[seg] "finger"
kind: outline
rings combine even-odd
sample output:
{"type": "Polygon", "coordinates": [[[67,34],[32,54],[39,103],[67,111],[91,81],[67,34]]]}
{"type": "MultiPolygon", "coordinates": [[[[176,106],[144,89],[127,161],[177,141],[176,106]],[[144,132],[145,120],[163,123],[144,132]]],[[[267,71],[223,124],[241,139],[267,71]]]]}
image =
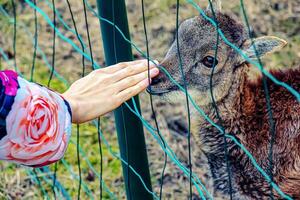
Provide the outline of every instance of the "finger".
{"type": "MultiPolygon", "coordinates": [[[[119,81],[133,75],[148,71],[148,65],[146,60],[145,62],[137,63],[139,64],[129,66],[118,71],[114,74],[114,78],[115,82],[119,81]]],[[[155,64],[151,63],[149,63],[149,68],[150,70],[154,68],[155,68],[155,64]]]]}
{"type": "Polygon", "coordinates": [[[159,72],[158,68],[154,68],[149,71],[149,75],[148,72],[148,71],[137,74],[126,78],[121,80],[120,81],[115,83],[115,87],[118,92],[119,92],[135,85],[142,81],[142,80],[147,79],[148,79],[148,74],[149,76],[150,74],[150,79],[158,75],[159,73],[159,72]]]}
{"type": "MultiPolygon", "coordinates": [[[[144,63],[148,64],[148,59],[142,59],[140,60],[131,61],[127,62],[124,62],[125,64],[130,65],[133,63],[134,64],[144,63]]],[[[149,64],[159,65],[158,64],[160,63],[156,60],[152,60],[154,61],[149,60],[149,64]]]]}
{"type": "Polygon", "coordinates": [[[133,65],[137,65],[141,63],[147,63],[147,60],[143,59],[144,60],[138,60],[126,62],[123,62],[107,67],[103,69],[110,73],[114,73],[120,70],[133,65]]]}
{"type": "Polygon", "coordinates": [[[143,80],[137,84],[120,92],[117,96],[119,97],[122,102],[124,102],[128,100],[134,96],[135,96],[146,89],[149,85],[149,80],[147,79],[145,79],[143,80]]]}
{"type": "Polygon", "coordinates": [[[93,71],[102,71],[108,73],[115,73],[115,72],[127,67],[128,67],[128,66],[130,62],[132,66],[133,65],[139,64],[137,63],[144,61],[142,60],[135,60],[137,61],[122,62],[112,65],[99,69],[93,71]]]}

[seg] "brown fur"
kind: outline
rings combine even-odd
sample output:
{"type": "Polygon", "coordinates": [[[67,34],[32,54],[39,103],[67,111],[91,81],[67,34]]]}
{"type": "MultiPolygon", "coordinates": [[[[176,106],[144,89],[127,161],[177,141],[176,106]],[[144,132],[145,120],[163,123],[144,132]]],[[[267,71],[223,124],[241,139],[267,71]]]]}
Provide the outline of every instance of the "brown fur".
{"type": "MultiPolygon", "coordinates": [[[[250,152],[254,157],[259,165],[267,172],[269,171],[269,163],[268,159],[270,139],[271,139],[270,126],[265,94],[261,76],[255,82],[248,80],[247,73],[243,72],[241,77],[237,81],[240,85],[222,101],[218,103],[219,110],[223,121],[219,122],[212,108],[207,109],[208,115],[216,122],[222,125],[228,133],[235,136],[250,152]]],[[[289,195],[294,199],[300,199],[300,106],[295,97],[286,89],[267,79],[268,87],[272,109],[273,118],[275,125],[276,140],[273,149],[273,169],[274,181],[285,194],[289,195]]],[[[233,187],[235,191],[234,199],[270,199],[270,185],[254,166],[249,159],[241,149],[228,138],[229,160],[233,177],[233,187]]],[[[213,176],[221,177],[216,184],[218,190],[228,184],[226,178],[222,178],[224,172],[216,172],[213,169],[217,163],[225,163],[222,138],[220,132],[209,123],[203,120],[199,127],[199,133],[194,133],[195,137],[201,137],[201,143],[206,146],[203,151],[207,156],[212,168],[213,176]]],[[[274,71],[270,73],[279,80],[293,87],[296,91],[300,91],[300,67],[295,70],[274,71]]],[[[282,197],[273,190],[276,198],[282,197]]],[[[228,193],[228,188],[222,190],[228,193]]]]}
{"type": "MultiPolygon", "coordinates": [[[[274,159],[274,169],[273,173],[275,174],[274,180],[280,186],[281,190],[295,198],[300,199],[300,113],[300,105],[292,94],[284,88],[267,79],[267,83],[270,94],[270,98],[272,109],[273,119],[275,122],[275,128],[276,138],[273,155],[274,159]]],[[[246,81],[241,95],[240,110],[241,115],[234,119],[240,122],[240,129],[244,129],[241,141],[260,163],[264,166],[266,166],[268,162],[267,157],[269,151],[270,129],[269,119],[266,107],[266,99],[261,77],[259,78],[256,83],[246,81]],[[259,137],[255,136],[259,133],[259,137]]],[[[270,73],[279,80],[293,87],[296,91],[300,91],[300,68],[296,70],[274,71],[270,73]]],[[[236,133],[238,137],[241,133],[236,133]]]]}

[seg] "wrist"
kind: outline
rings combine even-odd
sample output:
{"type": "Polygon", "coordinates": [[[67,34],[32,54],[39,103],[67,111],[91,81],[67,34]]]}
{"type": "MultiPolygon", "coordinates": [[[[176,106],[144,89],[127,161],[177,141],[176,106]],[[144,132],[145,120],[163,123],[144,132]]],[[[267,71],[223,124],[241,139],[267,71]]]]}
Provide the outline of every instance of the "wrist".
{"type": "Polygon", "coordinates": [[[73,98],[66,92],[64,93],[61,94],[61,95],[68,103],[70,107],[72,116],[72,123],[77,123],[78,120],[77,119],[76,115],[78,108],[76,100],[73,99],[75,98],[73,98]]]}

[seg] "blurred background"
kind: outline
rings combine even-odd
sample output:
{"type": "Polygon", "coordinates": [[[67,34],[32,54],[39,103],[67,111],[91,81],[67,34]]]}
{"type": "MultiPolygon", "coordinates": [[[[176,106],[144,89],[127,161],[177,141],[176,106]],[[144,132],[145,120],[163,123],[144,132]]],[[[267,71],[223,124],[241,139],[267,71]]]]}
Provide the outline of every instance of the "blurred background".
{"type": "MultiPolygon", "coordinates": [[[[264,58],[265,67],[276,68],[299,66],[300,56],[300,0],[245,0],[246,8],[253,31],[256,36],[273,35],[285,39],[289,43],[283,50],[264,58]]],[[[30,79],[30,75],[34,46],[34,11],[23,1],[16,1],[17,26],[16,55],[13,50],[13,12],[11,0],[0,0],[0,4],[3,9],[0,13],[0,47],[2,51],[0,58],[0,69],[12,69],[16,58],[18,68],[25,78],[30,79]],[[7,12],[8,16],[3,13],[7,12]]],[[[175,36],[176,0],[145,0],[145,10],[149,41],[150,56],[158,60],[162,60],[175,36]]],[[[185,110],[183,105],[173,105],[154,99],[159,123],[163,135],[173,150],[183,163],[187,164],[188,160],[185,120],[185,110]]],[[[33,174],[28,172],[28,168],[0,161],[0,199],[43,199],[43,193],[32,178],[33,174]]],[[[91,122],[80,126],[80,144],[84,153],[81,157],[82,175],[84,183],[94,198],[99,199],[99,179],[90,166],[91,164],[98,173],[100,169],[100,160],[97,136],[97,129],[91,122]],[[87,158],[91,163],[86,162],[87,158]]],[[[71,46],[57,37],[56,46],[55,69],[60,76],[54,76],[49,87],[61,93],[67,89],[66,81],[71,83],[81,77],[82,70],[81,57],[71,46]]],[[[47,85],[50,74],[52,55],[53,30],[38,12],[38,48],[36,60],[36,68],[33,79],[40,84],[47,85]],[[48,59],[48,66],[44,61],[48,59]]],[[[107,147],[103,144],[103,179],[109,190],[119,199],[125,199],[125,192],[120,161],[113,156],[107,147]]],[[[75,142],[70,144],[64,158],[65,162],[58,162],[57,180],[62,184],[73,199],[77,197],[78,180],[75,178],[78,173],[76,147],[75,142]]],[[[163,199],[188,199],[188,180],[174,164],[169,161],[165,173],[163,199]]],[[[141,0],[127,0],[128,17],[132,42],[144,51],[146,50],[142,16],[141,0]]],[[[160,187],[159,182],[164,162],[163,153],[157,143],[145,129],[145,134],[152,181],[154,191],[158,193],[160,187]]],[[[105,66],[99,21],[88,8],[88,21],[90,29],[94,58],[101,66],[105,66]]],[[[193,162],[193,170],[207,186],[212,191],[212,184],[206,160],[198,146],[192,142],[193,162]]],[[[118,146],[114,124],[113,114],[111,113],[101,118],[101,124],[103,132],[112,150],[118,154],[118,146]]],[[[82,1],[70,0],[78,31],[87,45],[86,28],[82,1]]],[[[242,21],[239,0],[226,0],[223,4],[224,12],[233,14],[242,21]]],[[[67,25],[74,29],[66,1],[56,1],[56,8],[67,25]]],[[[199,14],[196,10],[184,0],[180,0],[180,21],[199,14]]],[[[152,123],[153,117],[150,107],[148,94],[142,93],[140,97],[142,112],[145,119],[152,123]]],[[[48,0],[37,0],[37,5],[53,20],[52,3],[48,0]]],[[[62,34],[80,46],[75,34],[66,29],[57,16],[57,25],[62,34]]],[[[43,178],[41,173],[40,179],[46,193],[53,199],[51,186],[43,178]]],[[[88,0],[93,10],[97,11],[96,0],[88,0]]],[[[206,8],[208,1],[201,0],[197,1],[201,8],[206,8]]],[[[82,199],[92,198],[82,190],[81,195],[82,199]]],[[[76,125],[73,129],[72,141],[76,141],[76,125]]],[[[91,63],[86,62],[87,73],[91,71],[91,63]]],[[[133,50],[136,59],[141,58],[137,51],[133,50]]],[[[104,199],[110,199],[109,194],[104,191],[104,199]]],[[[52,164],[49,168],[53,171],[54,167],[52,164]]],[[[194,199],[199,199],[195,193],[194,199]]]]}

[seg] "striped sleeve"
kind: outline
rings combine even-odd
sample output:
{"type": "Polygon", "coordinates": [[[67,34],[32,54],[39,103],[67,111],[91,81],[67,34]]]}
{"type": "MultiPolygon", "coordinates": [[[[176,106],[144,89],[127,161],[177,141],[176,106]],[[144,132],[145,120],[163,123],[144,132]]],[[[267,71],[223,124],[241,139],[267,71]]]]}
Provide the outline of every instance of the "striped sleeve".
{"type": "Polygon", "coordinates": [[[61,95],[57,93],[37,84],[29,82],[19,76],[14,71],[6,70],[0,72],[0,148],[0,159],[24,165],[35,167],[39,167],[53,163],[62,158],[67,148],[71,132],[71,119],[72,113],[68,103],[61,95]]]}

